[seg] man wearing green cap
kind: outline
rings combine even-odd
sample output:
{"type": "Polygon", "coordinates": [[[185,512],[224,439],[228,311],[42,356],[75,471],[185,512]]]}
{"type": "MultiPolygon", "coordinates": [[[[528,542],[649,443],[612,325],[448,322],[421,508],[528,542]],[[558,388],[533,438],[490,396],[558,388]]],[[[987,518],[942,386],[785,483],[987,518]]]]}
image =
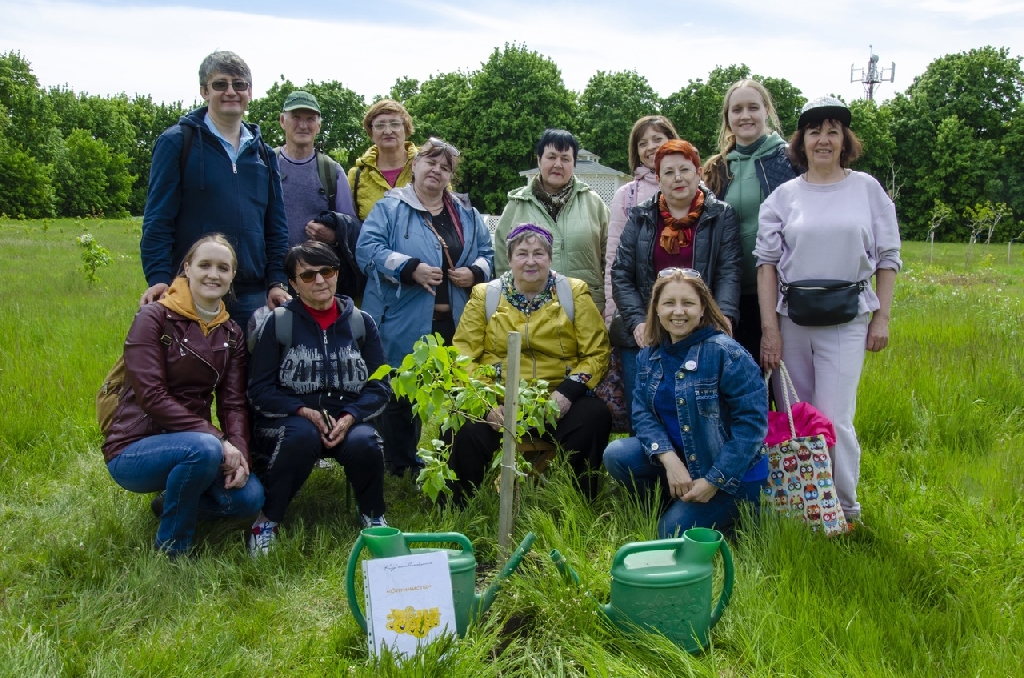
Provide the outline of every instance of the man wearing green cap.
{"type": "Polygon", "coordinates": [[[309,92],[297,90],[290,93],[285,99],[279,121],[285,135],[285,145],[277,149],[281,171],[284,202],[288,225],[288,247],[313,239],[332,246],[341,259],[342,269],[337,292],[359,299],[362,295],[364,282],[352,255],[360,225],[353,209],[351,193],[345,173],[337,163],[325,153],[317,152],[314,146],[315,139],[321,128],[321,113],[317,99],[309,92]]]}

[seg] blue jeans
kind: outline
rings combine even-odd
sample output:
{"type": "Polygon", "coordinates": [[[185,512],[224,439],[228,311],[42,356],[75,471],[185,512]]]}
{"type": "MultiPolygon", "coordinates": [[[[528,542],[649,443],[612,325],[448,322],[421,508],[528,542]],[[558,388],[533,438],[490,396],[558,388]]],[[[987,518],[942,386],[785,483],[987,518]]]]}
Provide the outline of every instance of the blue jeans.
{"type": "Polygon", "coordinates": [[[257,291],[253,292],[237,293],[234,299],[226,303],[226,308],[232,320],[238,323],[245,337],[248,338],[248,322],[250,318],[257,309],[266,305],[267,299],[267,291],[257,291]]]}
{"type": "Polygon", "coordinates": [[[255,476],[250,476],[245,487],[227,490],[223,488],[222,445],[218,438],[207,433],[177,432],[146,437],[128,446],[107,464],[111,476],[124,489],[138,493],[165,492],[164,507],[155,541],[156,548],[174,555],[183,554],[191,549],[197,518],[243,517],[257,514],[264,502],[263,487],[255,476]]]}
{"type": "Polygon", "coordinates": [[[634,396],[634,391],[636,384],[636,359],[640,351],[640,348],[624,347],[620,347],[619,350],[623,368],[623,383],[627,410],[630,418],[630,432],[633,433],[632,424],[632,416],[634,396]]]}
{"type": "MultiPolygon", "coordinates": [[[[680,535],[684,531],[693,527],[706,527],[729,533],[739,513],[739,502],[743,500],[750,501],[756,510],[764,481],[741,482],[736,496],[720,489],[707,503],[685,502],[680,499],[671,499],[659,522],[658,528],[659,538],[668,538],[680,535]]],[[[638,438],[626,438],[613,441],[605,450],[603,460],[608,472],[613,478],[642,495],[654,491],[660,482],[660,498],[663,503],[669,500],[667,489],[667,476],[663,466],[650,462],[638,438]]]]}

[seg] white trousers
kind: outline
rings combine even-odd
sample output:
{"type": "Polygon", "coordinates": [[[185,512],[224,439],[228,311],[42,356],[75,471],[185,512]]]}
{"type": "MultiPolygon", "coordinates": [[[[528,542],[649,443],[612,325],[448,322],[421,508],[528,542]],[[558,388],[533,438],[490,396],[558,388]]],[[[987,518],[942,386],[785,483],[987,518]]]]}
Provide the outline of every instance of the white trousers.
{"type": "MultiPolygon", "coordinates": [[[[853,422],[856,410],[857,391],[863,366],[870,313],[864,313],[846,324],[823,327],[806,327],[795,324],[786,316],[778,315],[782,339],[782,357],[800,399],[811,404],[829,418],[835,428],[836,444],[830,451],[833,468],[833,480],[838,500],[847,517],[858,518],[861,510],[856,491],[860,473],[861,452],[853,422]]],[[[773,379],[776,392],[776,402],[782,405],[781,379],[773,379]]]]}

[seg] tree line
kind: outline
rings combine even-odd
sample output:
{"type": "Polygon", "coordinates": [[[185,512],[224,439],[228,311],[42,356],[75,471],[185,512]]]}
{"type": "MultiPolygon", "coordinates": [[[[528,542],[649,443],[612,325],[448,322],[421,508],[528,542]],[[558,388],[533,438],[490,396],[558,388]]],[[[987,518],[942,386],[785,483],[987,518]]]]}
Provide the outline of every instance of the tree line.
{"type": "MultiPolygon", "coordinates": [[[[753,74],[745,64],[717,67],[704,79],[689,80],[680,90],[662,99],[637,71],[596,72],[581,94],[568,89],[555,62],[521,44],[496,48],[477,70],[440,73],[422,81],[399,77],[386,95],[405,104],[415,122],[414,143],[436,135],[464,150],[457,188],[468,193],[481,212],[500,213],[508,191],[523,183],[517,172],[536,165],[532,147],[545,127],[562,127],[574,132],[584,147],[600,156],[602,163],[628,173],[627,144],[632,123],[640,116],[661,113],[707,158],[715,152],[723,94],[734,80],[755,76],[772,92],[785,135],[792,134],[806,95],[785,79],[753,74]]],[[[897,206],[903,238],[963,242],[974,236],[1004,241],[1020,235],[1024,213],[1024,78],[1020,57],[990,46],[938,58],[903,91],[880,106],[869,100],[852,100],[853,127],[866,149],[853,168],[872,173],[889,191],[897,206]]],[[[0,214],[27,218],[140,214],[144,211],[152,146],[159,134],[187,111],[181,102],[155,103],[149,95],[98,97],[63,86],[42,88],[21,53],[9,52],[0,57],[0,214]]],[[[364,98],[337,81],[302,84],[318,98],[324,118],[319,146],[347,168],[370,145],[361,123],[368,104],[364,98]]],[[[257,123],[271,146],[285,141],[277,119],[285,96],[299,87],[283,77],[263,97],[252,100],[246,120],[257,123]]]]}

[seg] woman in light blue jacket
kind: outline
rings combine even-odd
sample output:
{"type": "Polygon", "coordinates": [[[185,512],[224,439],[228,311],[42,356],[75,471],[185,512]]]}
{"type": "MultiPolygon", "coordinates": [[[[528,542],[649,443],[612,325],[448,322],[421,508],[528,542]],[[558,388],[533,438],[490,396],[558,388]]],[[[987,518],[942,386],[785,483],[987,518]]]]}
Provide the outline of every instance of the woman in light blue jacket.
{"type": "Polygon", "coordinates": [[[767,396],[764,381],[750,354],[729,336],[726,320],[698,273],[691,269],[667,268],[660,272],[654,286],[645,328],[645,346],[639,354],[632,414],[636,436],[613,441],[604,452],[604,463],[611,477],[644,494],[660,483],[665,509],[658,523],[659,538],[669,538],[693,527],[712,527],[725,531],[731,528],[742,500],[757,505],[768,470],[763,446],[767,430],[767,396]]]}
{"type": "MultiPolygon", "coordinates": [[[[440,139],[432,138],[422,145],[412,163],[412,184],[389,191],[375,206],[365,221],[356,248],[356,262],[368,278],[362,308],[374,318],[380,331],[388,363],[397,368],[419,338],[437,331],[449,345],[473,285],[491,280],[495,258],[490,234],[482,218],[465,197],[451,192],[448,188],[459,161],[460,151],[440,139]]],[[[413,418],[410,402],[393,398],[382,415],[380,430],[385,440],[385,456],[390,472],[402,476],[407,468],[418,466],[416,452],[419,436],[419,421],[413,418]]]]}

